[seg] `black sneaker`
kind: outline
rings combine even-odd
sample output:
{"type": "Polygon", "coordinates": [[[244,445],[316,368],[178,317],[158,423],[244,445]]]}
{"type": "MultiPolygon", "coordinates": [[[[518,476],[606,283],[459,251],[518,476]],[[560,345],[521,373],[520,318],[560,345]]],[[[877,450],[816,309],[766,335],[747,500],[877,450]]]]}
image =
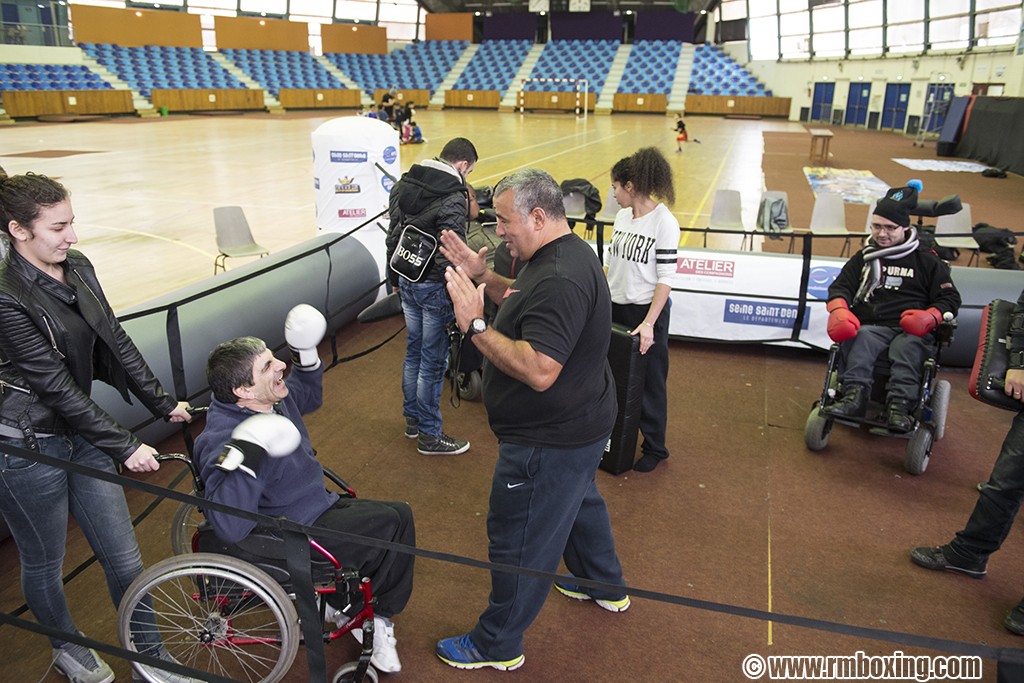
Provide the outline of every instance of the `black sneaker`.
{"type": "Polygon", "coordinates": [[[437,437],[432,437],[422,434],[418,434],[418,453],[425,455],[454,455],[463,453],[469,450],[470,444],[468,441],[457,439],[443,433],[437,437]]]}
{"type": "Polygon", "coordinates": [[[406,423],[405,432],[405,437],[411,439],[415,439],[419,437],[418,419],[406,416],[405,419],[406,423]]]}
{"type": "Polygon", "coordinates": [[[888,403],[886,419],[888,428],[893,431],[903,433],[909,432],[914,426],[915,422],[913,417],[910,413],[910,406],[908,402],[894,399],[888,403]]]}
{"type": "Polygon", "coordinates": [[[1004,627],[1009,631],[1018,635],[1024,635],[1024,600],[1023,600],[1008,613],[1003,622],[1004,627]]]}
{"type": "MultiPolygon", "coordinates": [[[[913,549],[910,555],[913,563],[930,570],[946,570],[961,573],[976,579],[981,579],[987,574],[986,561],[971,561],[963,558],[953,551],[948,544],[943,546],[933,547],[918,547],[913,549]]],[[[1021,627],[1024,628],[1024,620],[1021,627]]]]}

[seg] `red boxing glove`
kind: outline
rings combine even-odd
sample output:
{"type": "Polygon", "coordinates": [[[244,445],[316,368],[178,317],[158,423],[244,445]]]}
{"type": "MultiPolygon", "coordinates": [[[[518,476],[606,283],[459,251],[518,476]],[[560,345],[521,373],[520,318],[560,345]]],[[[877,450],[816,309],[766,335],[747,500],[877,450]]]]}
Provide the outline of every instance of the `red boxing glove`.
{"type": "Polygon", "coordinates": [[[849,309],[847,302],[839,297],[828,302],[826,309],[831,313],[827,325],[827,333],[832,340],[839,343],[852,339],[857,333],[861,325],[860,321],[849,309]]]}
{"type": "Polygon", "coordinates": [[[926,310],[914,309],[905,310],[901,315],[900,322],[900,327],[907,333],[915,336],[922,337],[933,331],[942,319],[942,314],[936,307],[932,307],[926,310]]]}

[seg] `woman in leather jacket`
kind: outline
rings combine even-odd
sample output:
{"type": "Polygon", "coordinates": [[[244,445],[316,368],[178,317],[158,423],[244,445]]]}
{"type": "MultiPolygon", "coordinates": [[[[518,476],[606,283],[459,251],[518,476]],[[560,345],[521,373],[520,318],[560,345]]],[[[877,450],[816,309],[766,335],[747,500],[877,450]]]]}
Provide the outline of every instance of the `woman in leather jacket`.
{"type": "MultiPolygon", "coordinates": [[[[189,421],[188,404],[169,397],[113,314],[87,258],[70,248],[77,242],[69,194],[61,184],[43,175],[0,176],[0,226],[10,245],[0,265],[0,508],[20,552],[22,589],[27,603],[39,622],[72,634],[76,631],[61,584],[68,515],[73,514],[102,566],[115,607],[143,565],[121,486],[19,457],[11,447],[36,452],[114,474],[115,461],[135,473],[157,470],[156,451],[119,424],[89,397],[94,378],[115,386],[127,401],[130,390],[155,414],[176,421],[189,421]]],[[[94,650],[52,638],[54,665],[74,683],[103,683],[115,680],[113,672],[94,650]]],[[[168,657],[158,639],[146,654],[168,657]]]]}

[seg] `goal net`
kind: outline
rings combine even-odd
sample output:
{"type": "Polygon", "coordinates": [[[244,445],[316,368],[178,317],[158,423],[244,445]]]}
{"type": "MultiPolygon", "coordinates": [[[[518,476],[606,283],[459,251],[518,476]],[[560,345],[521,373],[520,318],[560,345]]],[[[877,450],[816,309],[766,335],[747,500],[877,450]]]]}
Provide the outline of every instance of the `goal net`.
{"type": "MultiPolygon", "coordinates": [[[[570,93],[574,94],[574,112],[577,117],[587,118],[588,110],[587,105],[589,90],[589,83],[587,79],[565,78],[526,78],[521,80],[518,99],[518,108],[520,113],[524,113],[526,108],[526,94],[529,84],[554,84],[554,89],[549,90],[542,87],[531,92],[570,93]]],[[[553,109],[563,107],[543,107],[553,109]]]]}

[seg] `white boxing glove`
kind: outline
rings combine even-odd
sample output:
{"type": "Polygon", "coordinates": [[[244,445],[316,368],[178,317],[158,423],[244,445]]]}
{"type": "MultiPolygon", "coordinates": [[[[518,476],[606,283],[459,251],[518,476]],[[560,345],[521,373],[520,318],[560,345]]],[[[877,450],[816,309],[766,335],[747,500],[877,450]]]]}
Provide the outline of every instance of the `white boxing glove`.
{"type": "Polygon", "coordinates": [[[301,441],[301,436],[295,425],[286,417],[276,414],[256,414],[238,424],[231,433],[231,440],[227,443],[216,464],[219,469],[226,471],[238,470],[255,478],[265,457],[282,457],[290,454],[297,449],[301,441]]]}
{"type": "Polygon", "coordinates": [[[326,331],[327,323],[325,317],[315,308],[307,304],[299,304],[292,308],[287,315],[285,322],[285,339],[290,348],[294,366],[298,369],[307,371],[317,369],[321,363],[317,349],[317,345],[323,338],[326,331]]]}

